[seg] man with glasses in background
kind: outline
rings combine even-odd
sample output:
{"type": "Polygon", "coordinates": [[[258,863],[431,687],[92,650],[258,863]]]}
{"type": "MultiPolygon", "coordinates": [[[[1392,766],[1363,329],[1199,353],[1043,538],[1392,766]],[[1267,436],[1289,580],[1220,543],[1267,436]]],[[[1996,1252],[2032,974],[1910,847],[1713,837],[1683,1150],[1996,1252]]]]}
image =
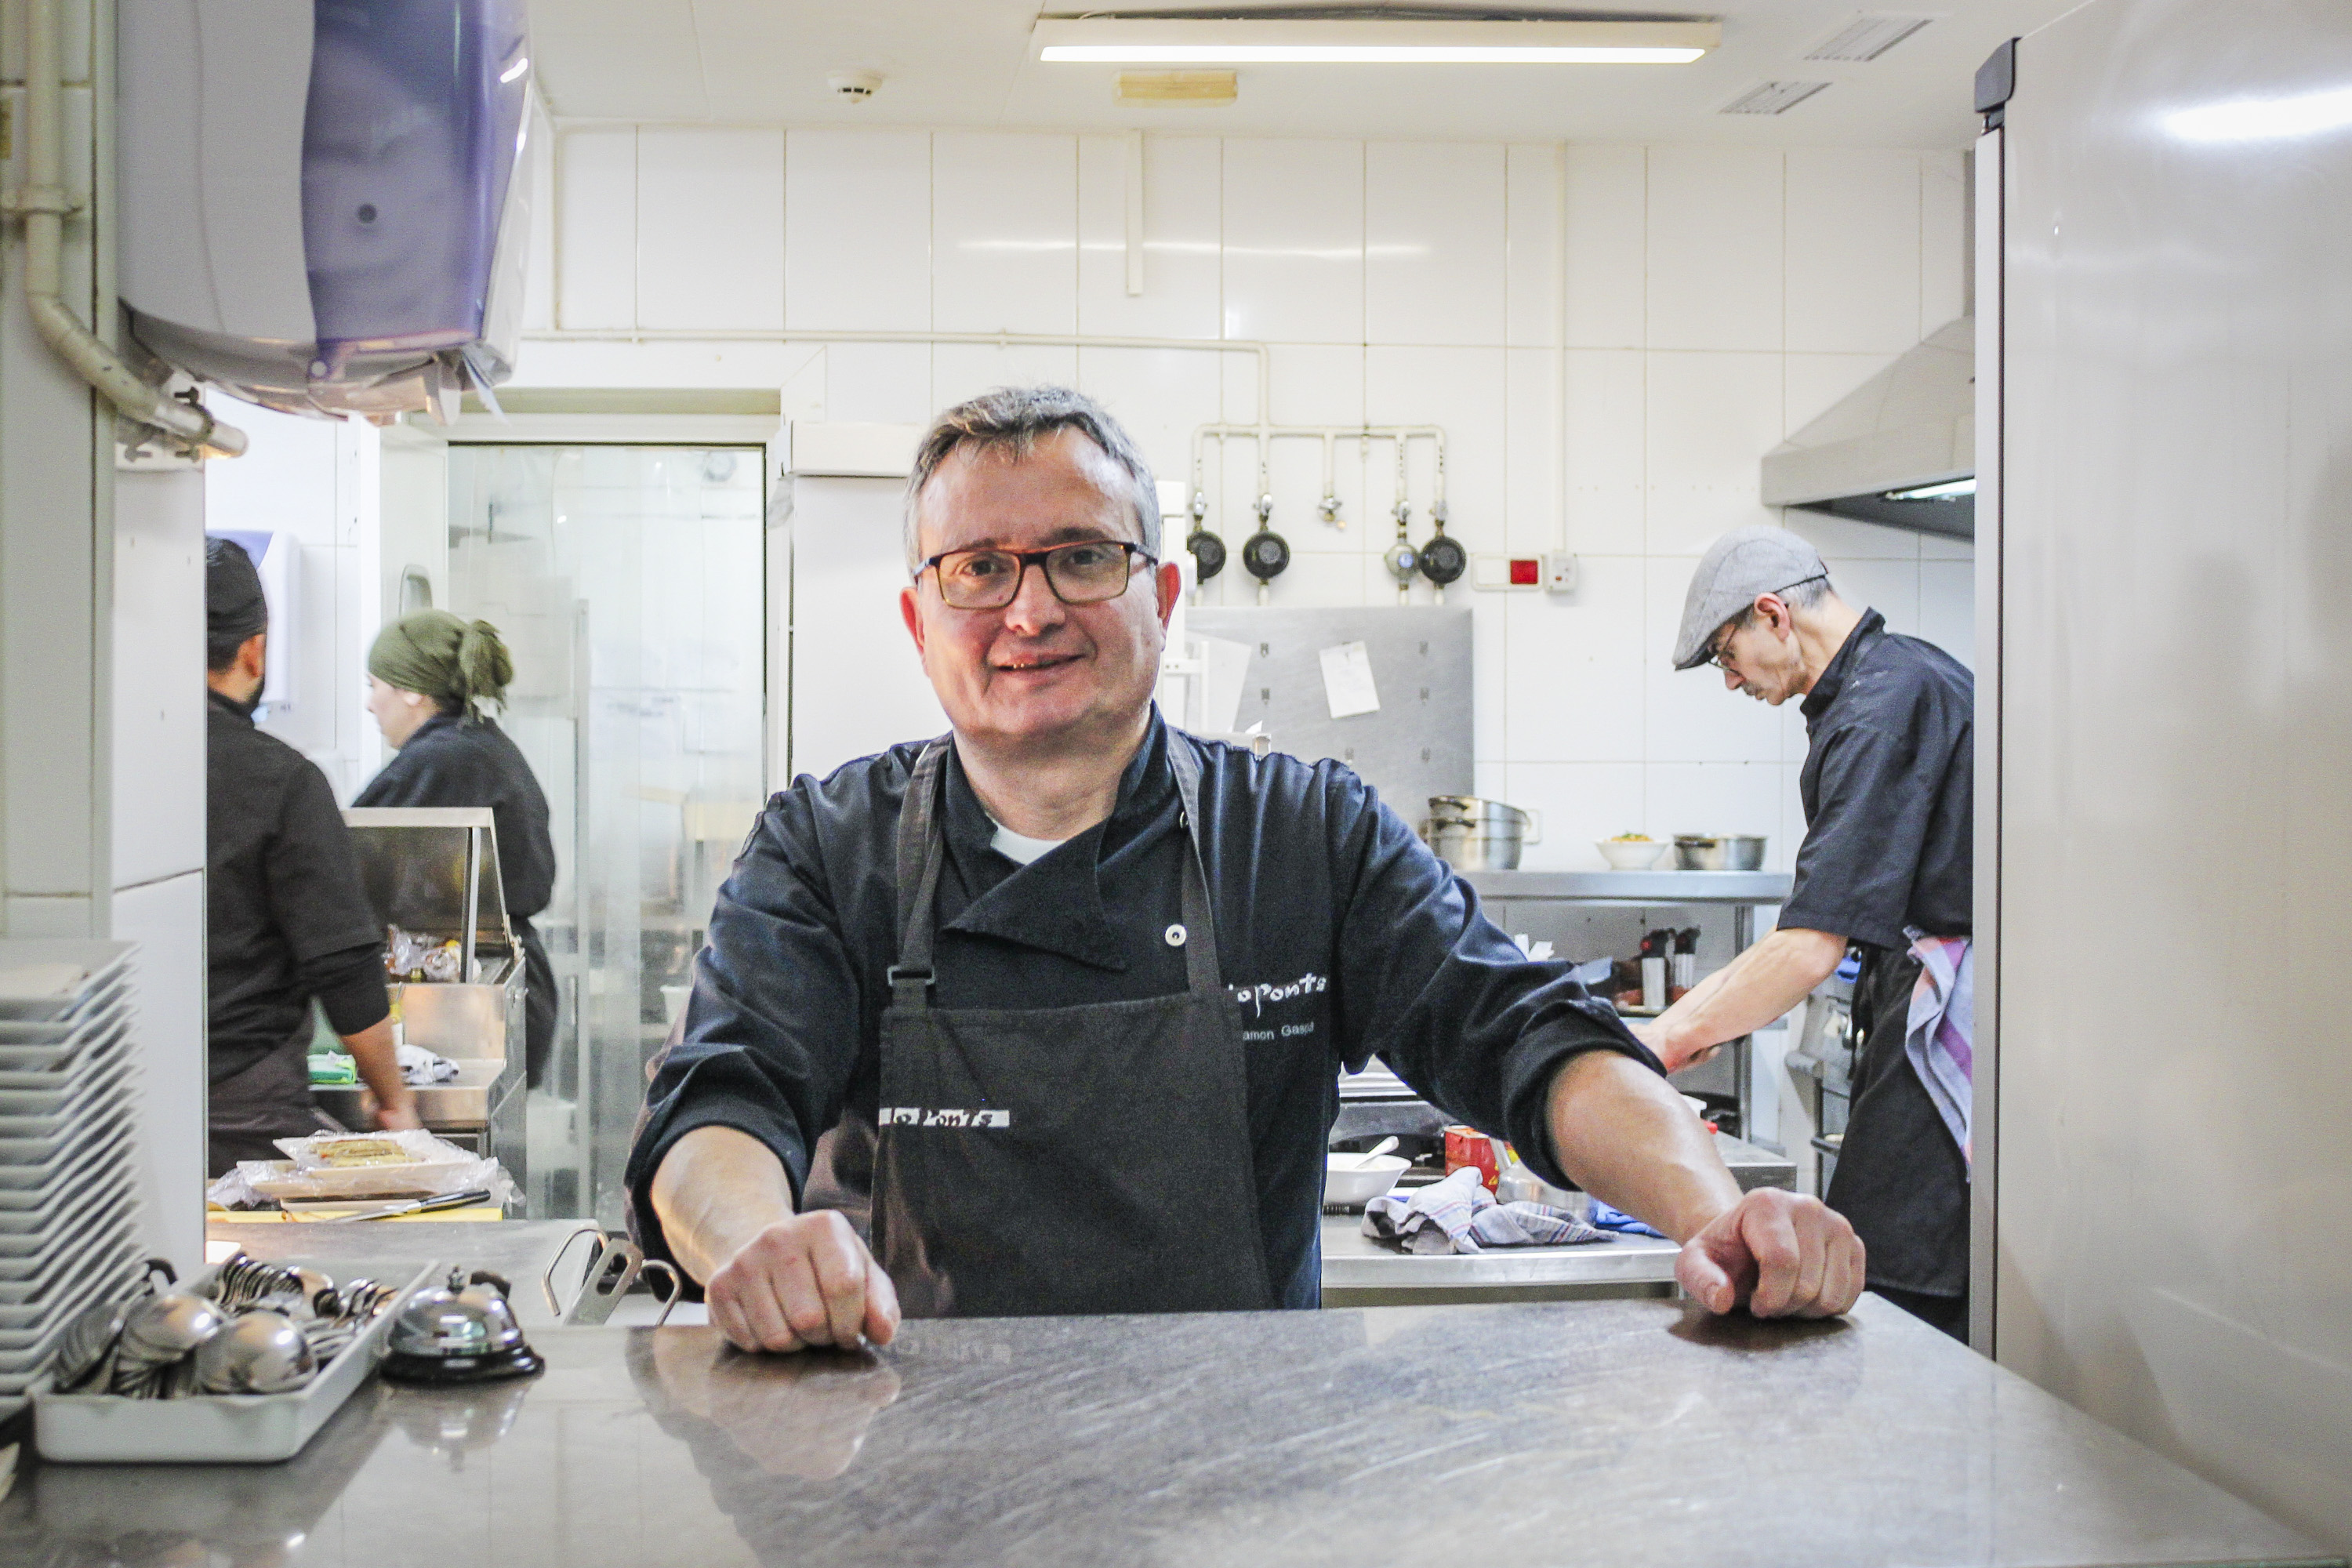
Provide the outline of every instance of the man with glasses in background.
{"type": "MultiPolygon", "coordinates": [[[[856,762],[772,797],[719,894],[679,1039],[657,1063],[626,1178],[637,1235],[706,1287],[713,1323],[751,1351],[888,1340],[904,1312],[985,1316],[1315,1307],[1319,1296],[1319,1205],[1339,1068],[1376,1053],[1449,1114],[1507,1136],[1547,1180],[1580,1184],[1683,1240],[1682,1281],[1711,1309],[1822,1316],[1845,1310],[1861,1289],[1863,1255],[1848,1226],[1814,1199],[1739,1189],[1649,1054],[1558,964],[1531,963],[1478,911],[1475,896],[1346,768],[1199,741],[1166,725],[1151,702],[1181,574],[1162,559],[1157,491],[1142,456],[1108,412],[1073,391],[1000,389],[944,414],[921,443],[908,487],[905,621],[952,732],[856,762]]],[[[883,648],[800,648],[850,679],[883,648]]]]}
{"type": "Polygon", "coordinates": [[[1728,689],[1775,706],[1801,699],[1810,744],[1799,782],[1808,826],[1778,928],[1637,1032],[1670,1072],[1785,1016],[1838,968],[1852,942],[1863,955],[1852,1011],[1858,1041],[1851,1113],[1826,1197],[1868,1247],[1868,1285],[1956,1338],[1967,1338],[1972,1047],[1972,674],[1947,653],[1922,640],[1889,633],[1876,610],[1855,611],[1834,593],[1821,556],[1803,538],[1779,527],[1749,526],[1717,540],[1695,571],[1672,658],[1678,671],[1714,665],[1728,689]]]}

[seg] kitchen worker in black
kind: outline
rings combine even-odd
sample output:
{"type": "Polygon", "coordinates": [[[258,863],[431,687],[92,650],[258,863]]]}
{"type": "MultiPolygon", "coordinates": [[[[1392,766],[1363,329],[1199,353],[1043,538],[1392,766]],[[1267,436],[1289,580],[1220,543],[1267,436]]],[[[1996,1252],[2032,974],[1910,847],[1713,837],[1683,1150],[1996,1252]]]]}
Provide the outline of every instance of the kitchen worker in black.
{"type": "MultiPolygon", "coordinates": [[[[1318,1299],[1318,1205],[1339,1067],[1375,1053],[1450,1113],[1511,1137],[1538,1173],[1581,1185],[1685,1240],[1680,1278],[1711,1309],[1832,1315],[1856,1298],[1863,1258],[1848,1226],[1816,1201],[1780,1191],[1740,1194],[1705,1132],[1633,1038],[1554,964],[1531,963],[1478,911],[1475,898],[1348,769],[1199,741],[1165,725],[1150,700],[1181,576],[1161,561],[1157,495],[1147,464],[1109,415],[1076,392],[1003,388],[947,412],[925,437],[909,479],[905,619],[952,734],[894,748],[773,796],[719,894],[678,1044],[659,1061],[626,1175],[639,1238],[705,1284],[713,1321],[738,1346],[772,1350],[889,1338],[902,1312],[976,1315],[1313,1307],[1318,1299]],[[870,1194],[871,1247],[841,1213],[805,1203],[824,1184],[870,1194]],[[810,1172],[812,1146],[832,1129],[866,1152],[821,1181],[810,1172]]],[[[883,649],[803,649],[847,667],[883,649]]]]}
{"type": "Polygon", "coordinates": [[[395,754],[353,800],[358,807],[487,807],[492,809],[503,896],[509,921],[524,954],[526,973],[526,1066],[529,1084],[541,1084],[558,1022],[558,998],[551,964],[530,920],[548,908],[557,868],[547,800],[520,750],[482,709],[484,702],[500,703],[514,677],[513,662],[495,626],[485,621],[467,622],[443,609],[413,612],[382,629],[370,650],[368,708],[395,754]]]}
{"type": "Polygon", "coordinates": [[[1677,669],[1718,666],[1728,688],[1775,706],[1800,698],[1810,743],[1799,783],[1808,826],[1777,929],[1638,1032],[1671,1071],[1784,1016],[1834,971],[1853,943],[1864,958],[1853,1003],[1858,1063],[1849,1120],[1827,1197],[1867,1245],[1869,1286],[1956,1338],[1967,1337],[1970,1085],[1973,685],[1970,671],[1933,644],[1887,632],[1877,611],[1855,611],[1836,595],[1814,547],[1788,530],[1755,525],[1717,540],[1695,572],[1673,659],[1677,669]]]}
{"type": "Polygon", "coordinates": [[[362,889],[355,854],[329,783],[318,768],[286,743],[256,729],[252,716],[264,682],[268,612],[259,576],[246,552],[233,541],[213,538],[206,544],[207,673],[207,1035],[209,1169],[217,1177],[240,1160],[282,1159],[273,1140],[334,1129],[311,1100],[308,1066],[314,997],[376,1100],[379,1128],[418,1128],[413,1096],[396,1065],[383,964],[383,936],[362,889]]]}

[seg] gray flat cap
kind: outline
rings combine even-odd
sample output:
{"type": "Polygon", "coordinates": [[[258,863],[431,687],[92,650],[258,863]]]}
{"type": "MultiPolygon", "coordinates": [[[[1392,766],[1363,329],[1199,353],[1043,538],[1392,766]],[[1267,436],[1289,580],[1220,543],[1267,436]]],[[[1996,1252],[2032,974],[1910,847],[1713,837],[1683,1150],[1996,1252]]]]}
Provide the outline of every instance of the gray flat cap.
{"type": "Polygon", "coordinates": [[[1688,670],[1706,661],[1708,642],[1723,626],[1749,608],[1759,595],[1780,593],[1803,583],[1827,577],[1827,570],[1814,546],[1794,532],[1769,525],[1753,525],[1727,533],[1709,548],[1693,574],[1672,657],[1675,669],[1688,670]]]}

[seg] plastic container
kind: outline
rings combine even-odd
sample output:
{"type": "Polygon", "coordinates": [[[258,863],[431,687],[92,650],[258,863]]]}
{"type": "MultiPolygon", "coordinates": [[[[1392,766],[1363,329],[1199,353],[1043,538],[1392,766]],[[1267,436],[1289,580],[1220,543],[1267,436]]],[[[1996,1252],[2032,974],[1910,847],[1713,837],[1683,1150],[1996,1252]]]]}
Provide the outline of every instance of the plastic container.
{"type": "MultiPolygon", "coordinates": [[[[406,1282],[399,1296],[302,1389],[285,1394],[195,1395],[172,1400],[136,1399],[112,1394],[37,1393],[34,1397],[35,1445],[42,1458],[54,1462],[137,1463],[277,1462],[297,1454],[374,1369],[384,1351],[392,1324],[408,1294],[443,1273],[445,1265],[429,1263],[406,1282]]],[[[207,1270],[196,1283],[207,1283],[216,1270],[207,1270]]]]}

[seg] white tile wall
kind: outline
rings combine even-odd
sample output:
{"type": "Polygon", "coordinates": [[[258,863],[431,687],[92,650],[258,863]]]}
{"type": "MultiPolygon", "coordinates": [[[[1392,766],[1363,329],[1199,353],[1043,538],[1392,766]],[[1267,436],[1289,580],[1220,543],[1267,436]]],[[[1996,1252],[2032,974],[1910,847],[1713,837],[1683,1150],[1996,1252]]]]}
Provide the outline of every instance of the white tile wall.
{"type": "Polygon", "coordinates": [[[1759,500],[1759,459],[1782,439],[1783,358],[1775,353],[1653,352],[1645,364],[1647,545],[1652,553],[1699,555],[1714,539],[1734,528],[1778,520],[1759,500]]]}
{"type": "Polygon", "coordinates": [[[1209,137],[1148,137],[1144,141],[1143,293],[1131,297],[1127,291],[1126,223],[1127,147],[1124,136],[1081,137],[1078,153],[1078,307],[1080,330],[1093,335],[1215,337],[1221,327],[1221,142],[1209,137]]]}
{"type": "Polygon", "coordinates": [[[785,287],[787,323],[793,328],[920,331],[931,329],[931,137],[919,132],[795,131],[787,135],[785,287]]]}
{"type": "Polygon", "coordinates": [[[784,134],[780,130],[646,127],[637,135],[637,325],[654,328],[773,329],[784,324],[784,134]]]}
{"type": "Polygon", "coordinates": [[[1505,339],[1507,252],[1506,148],[1481,144],[1370,142],[1364,149],[1365,337],[1369,342],[1397,344],[1501,344],[1505,339]]]}
{"type": "Polygon", "coordinates": [[[1563,196],[1565,205],[1564,317],[1570,348],[1641,348],[1646,344],[1647,297],[1647,152],[1640,146],[1570,146],[1563,153],[1563,196]]]}
{"type": "MultiPolygon", "coordinates": [[[[564,326],[754,323],[781,317],[793,331],[987,331],[1270,342],[1272,417],[1285,424],[1437,423],[1449,437],[1449,531],[1476,551],[1574,550],[1583,580],[1574,595],[1451,594],[1475,610],[1476,787],[1542,811],[1547,833],[1528,866],[1597,867],[1592,839],[1629,829],[1767,832],[1773,865],[1787,866],[1803,829],[1794,777],[1806,746],[1801,716],[1727,693],[1717,674],[1664,666],[1696,557],[1720,532],[1750,521],[1783,521],[1822,547],[1843,592],[1968,658],[1972,655],[1973,553],[1967,546],[1759,504],[1757,463],[1764,452],[1962,308],[1963,165],[1955,154],[1685,147],[1420,144],[1175,136],[1144,142],[1144,292],[1127,293],[1126,139],[982,132],[791,131],[782,144],[782,239],[756,171],[774,167],[773,133],[652,128],[574,130],[564,137],[557,297],[564,326]],[[757,197],[717,213],[696,178],[757,197]]],[[[1254,356],[1171,348],[834,342],[830,344],[533,344],[525,365],[561,384],[732,384],[770,373],[831,418],[917,423],[961,396],[1009,381],[1073,381],[1110,403],[1163,478],[1192,479],[1193,430],[1206,422],[1254,423],[1260,400],[1254,356]]],[[[1394,536],[1392,449],[1341,440],[1330,473],[1344,526],[1316,516],[1325,480],[1319,443],[1277,442],[1269,458],[1275,518],[1295,557],[1268,596],[1275,605],[1394,604],[1379,555],[1394,536]]],[[[1210,522],[1235,545],[1254,529],[1259,456],[1240,439],[1206,452],[1210,522]]],[[[1431,532],[1432,452],[1415,448],[1405,489],[1416,542],[1431,532]]],[[[1235,566],[1202,592],[1208,605],[1255,603],[1257,584],[1235,566]]]]}
{"type": "Polygon", "coordinates": [[[1784,158],[1778,150],[1662,145],[1647,150],[1647,344],[1657,349],[1779,351],[1784,346],[1786,310],[1783,289],[1784,158]]]}
{"type": "Polygon", "coordinates": [[[941,132],[932,137],[932,325],[939,331],[1068,334],[1077,330],[1077,139],[1064,135],[941,132]]]}
{"type": "Polygon", "coordinates": [[[1845,149],[1798,149],[1786,156],[1786,347],[1791,351],[1898,353],[1919,341],[1921,161],[1916,153],[1845,149]]]}
{"type": "Polygon", "coordinates": [[[625,327],[635,324],[636,131],[626,128],[576,130],[563,135],[559,152],[562,206],[557,224],[562,247],[556,281],[559,323],[567,328],[625,327]]]}
{"type": "Polygon", "coordinates": [[[1223,323],[1226,336],[1285,342],[1364,342],[1364,147],[1358,142],[1231,140],[1223,146],[1223,323]]]}
{"type": "Polygon", "coordinates": [[[1564,300],[1561,279],[1563,146],[1516,144],[1506,149],[1506,342],[1512,347],[1549,347],[1559,343],[1564,300]]]}

